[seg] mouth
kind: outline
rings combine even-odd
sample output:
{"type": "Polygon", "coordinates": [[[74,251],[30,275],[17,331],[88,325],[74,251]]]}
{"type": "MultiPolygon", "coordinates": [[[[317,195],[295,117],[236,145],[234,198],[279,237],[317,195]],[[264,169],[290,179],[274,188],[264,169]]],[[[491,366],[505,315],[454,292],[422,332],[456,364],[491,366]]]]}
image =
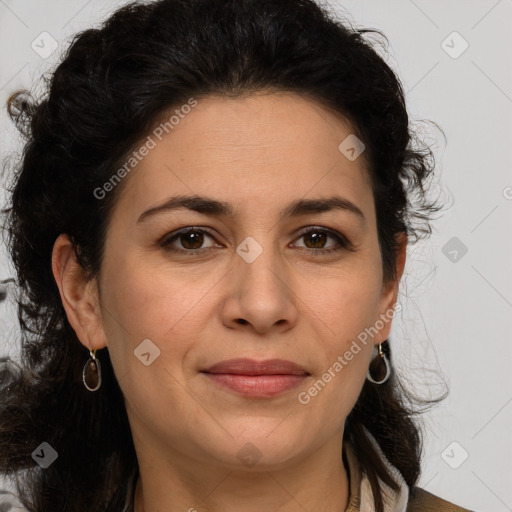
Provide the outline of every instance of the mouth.
{"type": "Polygon", "coordinates": [[[248,359],[233,359],[218,363],[201,372],[212,382],[239,395],[258,398],[267,398],[281,394],[298,386],[310,375],[304,368],[290,361],[278,359],[259,361],[248,359]]]}

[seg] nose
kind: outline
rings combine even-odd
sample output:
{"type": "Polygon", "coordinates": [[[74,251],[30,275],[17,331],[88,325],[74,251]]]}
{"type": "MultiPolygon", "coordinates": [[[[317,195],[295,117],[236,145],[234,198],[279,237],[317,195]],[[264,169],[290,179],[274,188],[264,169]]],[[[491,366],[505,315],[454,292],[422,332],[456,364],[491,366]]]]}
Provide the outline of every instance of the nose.
{"type": "Polygon", "coordinates": [[[229,274],[230,283],[228,295],[223,305],[222,317],[225,325],[235,329],[243,328],[252,330],[256,333],[264,335],[274,329],[283,332],[293,327],[297,323],[298,313],[296,303],[297,297],[294,291],[291,275],[286,266],[286,262],[280,257],[278,250],[273,249],[271,242],[263,247],[253,238],[238,246],[232,269],[229,274]]]}

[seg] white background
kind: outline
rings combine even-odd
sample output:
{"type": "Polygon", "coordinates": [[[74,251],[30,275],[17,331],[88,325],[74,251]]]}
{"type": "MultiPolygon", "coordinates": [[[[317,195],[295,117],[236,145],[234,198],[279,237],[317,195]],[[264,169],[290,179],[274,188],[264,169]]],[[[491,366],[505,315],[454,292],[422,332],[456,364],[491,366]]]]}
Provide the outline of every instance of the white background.
{"type": "MultiPolygon", "coordinates": [[[[438,131],[424,132],[435,145],[439,186],[448,208],[434,225],[434,233],[427,241],[408,248],[408,258],[399,301],[404,310],[394,320],[391,342],[396,366],[419,394],[435,396],[443,391],[443,379],[449,384],[450,396],[426,416],[425,447],[422,476],[418,486],[457,504],[476,511],[497,512],[512,510],[512,379],[511,375],[512,275],[510,268],[512,249],[512,175],[511,170],[512,108],[512,0],[413,0],[356,0],[340,2],[329,2],[339,14],[348,16],[355,26],[381,29],[390,41],[389,55],[383,55],[402,80],[412,120],[430,119],[438,123],[446,134],[447,144],[438,131]],[[467,246],[467,253],[453,261],[444,254],[453,247],[447,243],[467,246]],[[456,55],[466,40],[469,47],[455,59],[442,47],[456,55]]],[[[19,149],[18,141],[6,118],[5,101],[18,88],[32,88],[42,73],[52,69],[73,33],[97,24],[124,1],[93,0],[0,0],[0,125],[0,157],[19,149]],[[60,45],[46,60],[36,53],[30,45],[41,40],[41,32],[48,32],[60,45]]],[[[11,302],[0,303],[0,355],[16,354],[16,322],[11,302]]],[[[13,275],[3,248],[0,244],[0,280],[13,275]]],[[[1,205],[5,207],[4,190],[0,192],[1,205]]]]}

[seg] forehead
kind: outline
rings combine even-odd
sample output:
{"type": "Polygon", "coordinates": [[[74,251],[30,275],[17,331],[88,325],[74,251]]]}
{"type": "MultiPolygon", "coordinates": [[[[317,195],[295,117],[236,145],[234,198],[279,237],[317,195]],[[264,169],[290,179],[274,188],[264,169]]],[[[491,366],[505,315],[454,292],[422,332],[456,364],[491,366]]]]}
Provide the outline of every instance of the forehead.
{"type": "Polygon", "coordinates": [[[220,199],[229,198],[230,202],[239,202],[241,208],[250,201],[281,209],[284,204],[301,197],[319,197],[337,193],[356,203],[363,204],[372,198],[364,154],[354,160],[348,159],[340,149],[340,144],[354,135],[350,123],[341,116],[311,99],[291,93],[271,92],[236,98],[212,96],[197,99],[196,107],[181,110],[179,106],[165,113],[144,141],[152,140],[151,148],[127,177],[120,203],[136,213],[172,195],[180,194],[215,195],[220,199]],[[277,203],[279,196],[284,200],[277,203]]]}

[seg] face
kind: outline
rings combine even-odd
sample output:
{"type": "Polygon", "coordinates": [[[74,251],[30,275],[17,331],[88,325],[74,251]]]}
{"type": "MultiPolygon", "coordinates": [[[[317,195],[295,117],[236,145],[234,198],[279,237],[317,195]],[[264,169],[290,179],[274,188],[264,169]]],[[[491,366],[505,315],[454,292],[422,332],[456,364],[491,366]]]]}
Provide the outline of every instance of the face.
{"type": "Polygon", "coordinates": [[[106,344],[123,394],[136,447],[144,445],[145,453],[172,454],[172,460],[188,460],[240,468],[251,456],[263,468],[291,464],[327,445],[341,442],[345,419],[355,403],[365,379],[374,344],[387,338],[392,322],[382,320],[396,302],[396,284],[384,285],[373,197],[363,155],[349,160],[338,147],[354,131],[346,121],[312,100],[289,93],[262,93],[241,99],[204,98],[167,133],[151,136],[155,144],[125,179],[109,224],[101,273],[97,315],[76,325],[83,343],[98,349],[106,344]],[[175,196],[199,196],[206,201],[151,211],[175,196]],[[335,197],[343,202],[318,208],[318,202],[335,197]],[[282,361],[260,365],[269,359],[282,361]]]}

